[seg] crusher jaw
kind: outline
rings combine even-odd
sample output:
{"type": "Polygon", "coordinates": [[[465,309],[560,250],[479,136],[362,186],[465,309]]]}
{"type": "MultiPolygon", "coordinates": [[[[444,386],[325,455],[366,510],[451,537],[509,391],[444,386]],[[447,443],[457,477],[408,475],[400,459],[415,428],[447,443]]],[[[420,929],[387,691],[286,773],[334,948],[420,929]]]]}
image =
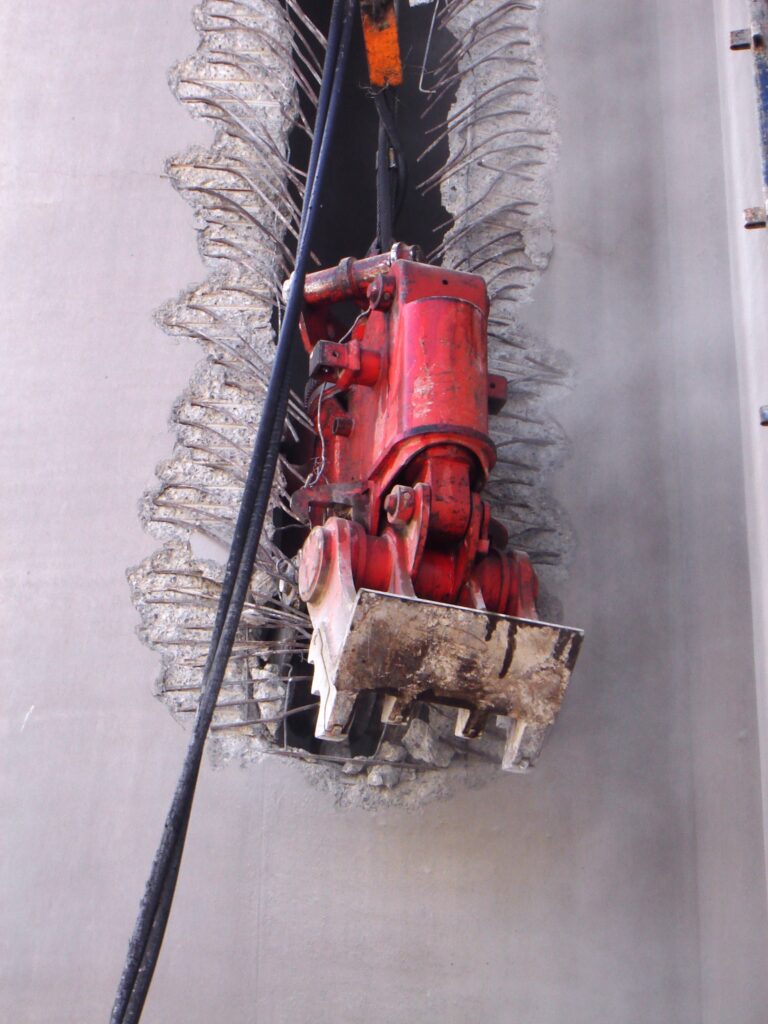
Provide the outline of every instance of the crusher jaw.
{"type": "Polygon", "coordinates": [[[502,409],[508,382],[487,372],[488,297],[483,278],[418,263],[413,250],[399,243],[387,254],[342,264],[307,277],[302,335],[311,363],[306,405],[317,430],[313,473],[292,498],[293,511],[312,527],[300,553],[299,588],[314,627],[308,660],[314,665],[313,691],[321,697],[315,735],[326,740],[346,739],[360,693],[380,692],[383,721],[406,724],[418,700],[457,708],[456,734],[466,739],[479,738],[492,715],[502,717],[507,735],[502,768],[522,772],[534,763],[560,707],[582,641],[582,631],[539,621],[536,614],[537,578],[525,553],[507,549],[507,534],[480,495],[495,462],[495,448],[488,434],[488,416],[502,409]],[[356,300],[363,310],[345,336],[333,317],[334,303],[356,300]]]}

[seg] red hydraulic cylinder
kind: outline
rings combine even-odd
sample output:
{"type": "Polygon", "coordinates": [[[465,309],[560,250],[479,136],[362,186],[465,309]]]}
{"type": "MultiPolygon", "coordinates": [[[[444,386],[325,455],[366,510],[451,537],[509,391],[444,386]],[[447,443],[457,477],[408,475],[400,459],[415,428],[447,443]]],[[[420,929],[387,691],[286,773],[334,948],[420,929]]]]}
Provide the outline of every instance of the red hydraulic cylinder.
{"type": "MultiPolygon", "coordinates": [[[[344,261],[337,267],[308,276],[306,283],[305,343],[310,351],[309,409],[318,431],[314,472],[292,500],[296,513],[318,526],[340,515],[356,524],[347,542],[356,586],[411,592],[418,597],[534,616],[535,577],[526,556],[507,554],[491,546],[491,511],[479,496],[495,461],[495,448],[488,434],[489,410],[499,411],[506,397],[506,381],[487,372],[488,295],[483,278],[415,262],[412,250],[398,243],[388,255],[344,261]],[[331,316],[332,305],[345,300],[357,301],[363,310],[349,335],[340,336],[331,316]]],[[[316,537],[305,553],[305,581],[322,577],[317,562],[341,547],[316,537]]]]}

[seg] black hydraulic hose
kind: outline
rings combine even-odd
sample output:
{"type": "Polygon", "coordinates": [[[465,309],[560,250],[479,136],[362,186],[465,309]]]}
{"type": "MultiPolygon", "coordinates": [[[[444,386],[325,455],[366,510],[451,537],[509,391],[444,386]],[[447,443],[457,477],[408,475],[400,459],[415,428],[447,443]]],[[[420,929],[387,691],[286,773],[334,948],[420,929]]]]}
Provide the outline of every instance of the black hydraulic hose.
{"type": "Polygon", "coordinates": [[[379,252],[385,252],[392,248],[393,242],[393,218],[394,208],[392,190],[392,174],[389,164],[390,142],[384,123],[380,117],[378,131],[378,143],[376,177],[377,222],[377,248],[379,252]]]}
{"type": "Polygon", "coordinates": [[[300,218],[300,231],[305,231],[306,213],[312,194],[320,152],[320,144],[324,134],[328,109],[335,78],[335,73],[339,44],[344,24],[343,7],[344,0],[334,0],[327,37],[323,71],[313,131],[313,137],[309,158],[300,218]]]}
{"type": "Polygon", "coordinates": [[[397,171],[397,186],[392,217],[393,227],[402,210],[406,195],[408,182],[408,168],[404,153],[403,146],[397,130],[395,115],[388,101],[388,96],[392,94],[388,88],[374,94],[373,98],[380,122],[385,131],[395,155],[397,171]]]}
{"type": "Polygon", "coordinates": [[[254,562],[270,497],[288,403],[290,355],[303,302],[303,289],[310,252],[311,238],[318,208],[349,50],[355,0],[334,0],[329,38],[308,171],[294,271],[277,344],[273,368],[242,499],[221,594],[212,640],[201,686],[201,696],[191,740],[141,904],[111,1016],[111,1024],[134,1024],[139,1020],[163,938],[179,868],[190,811],[204,746],[251,580],[254,562]]]}
{"type": "Polygon", "coordinates": [[[170,861],[155,913],[150,923],[149,932],[133,986],[129,992],[127,1005],[121,1022],[136,1022],[140,1019],[158,959],[175,891],[189,820],[190,802],[183,824],[176,836],[170,861]]]}

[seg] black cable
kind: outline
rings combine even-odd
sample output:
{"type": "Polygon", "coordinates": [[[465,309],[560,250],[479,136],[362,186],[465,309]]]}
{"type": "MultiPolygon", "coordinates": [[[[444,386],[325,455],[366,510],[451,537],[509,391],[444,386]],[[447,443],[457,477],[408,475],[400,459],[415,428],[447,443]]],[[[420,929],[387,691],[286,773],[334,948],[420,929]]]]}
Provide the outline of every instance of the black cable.
{"type": "Polygon", "coordinates": [[[388,87],[387,89],[374,95],[374,101],[380,121],[384,126],[395,155],[397,174],[397,187],[393,218],[393,222],[400,216],[405,199],[408,186],[408,167],[402,143],[397,128],[395,114],[388,100],[389,95],[393,95],[388,87]]]}
{"type": "Polygon", "coordinates": [[[134,1024],[140,1017],[164,935],[178,872],[204,745],[241,616],[268,505],[288,404],[290,355],[303,302],[303,291],[313,231],[348,57],[355,0],[334,0],[317,114],[305,190],[294,272],[276,349],[275,360],[256,439],[225,574],[210,649],[203,676],[200,701],[191,740],[153,864],[130,943],[111,1016],[111,1024],[134,1024]]]}
{"type": "Polygon", "coordinates": [[[343,10],[342,6],[343,0],[334,0],[331,15],[326,45],[326,50],[311,145],[300,217],[300,232],[304,230],[308,205],[313,191],[322,139],[325,131],[326,120],[332,89],[335,79],[337,57],[342,28],[345,24],[342,14],[343,10]],[[331,74],[328,69],[333,69],[331,74]]]}
{"type": "Polygon", "coordinates": [[[376,174],[377,237],[376,247],[379,252],[385,252],[392,248],[393,242],[393,216],[394,210],[392,190],[392,175],[390,167],[390,141],[383,120],[379,117],[376,174]]]}
{"type": "Polygon", "coordinates": [[[407,191],[408,181],[408,169],[403,148],[396,125],[395,115],[390,103],[390,97],[394,95],[393,91],[388,87],[372,95],[379,119],[377,164],[377,237],[372,248],[382,252],[388,250],[394,240],[395,223],[401,214],[407,191]],[[392,174],[389,166],[390,158],[390,149],[395,156],[395,190],[392,189],[392,174]]]}
{"type": "Polygon", "coordinates": [[[144,950],[122,1020],[126,1024],[139,1021],[153,976],[163,940],[177,881],[189,820],[190,803],[183,825],[176,837],[168,870],[149,932],[144,950]]]}

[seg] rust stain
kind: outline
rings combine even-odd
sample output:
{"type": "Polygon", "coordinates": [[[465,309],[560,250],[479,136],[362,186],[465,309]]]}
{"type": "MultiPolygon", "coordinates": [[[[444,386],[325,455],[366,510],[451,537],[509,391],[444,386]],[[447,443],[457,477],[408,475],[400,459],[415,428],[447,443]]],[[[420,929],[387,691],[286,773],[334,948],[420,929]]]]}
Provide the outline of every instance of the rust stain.
{"type": "Polygon", "coordinates": [[[508,621],[507,626],[507,637],[505,653],[499,675],[500,679],[504,678],[509,670],[515,652],[516,640],[516,627],[514,623],[508,621]]]}

